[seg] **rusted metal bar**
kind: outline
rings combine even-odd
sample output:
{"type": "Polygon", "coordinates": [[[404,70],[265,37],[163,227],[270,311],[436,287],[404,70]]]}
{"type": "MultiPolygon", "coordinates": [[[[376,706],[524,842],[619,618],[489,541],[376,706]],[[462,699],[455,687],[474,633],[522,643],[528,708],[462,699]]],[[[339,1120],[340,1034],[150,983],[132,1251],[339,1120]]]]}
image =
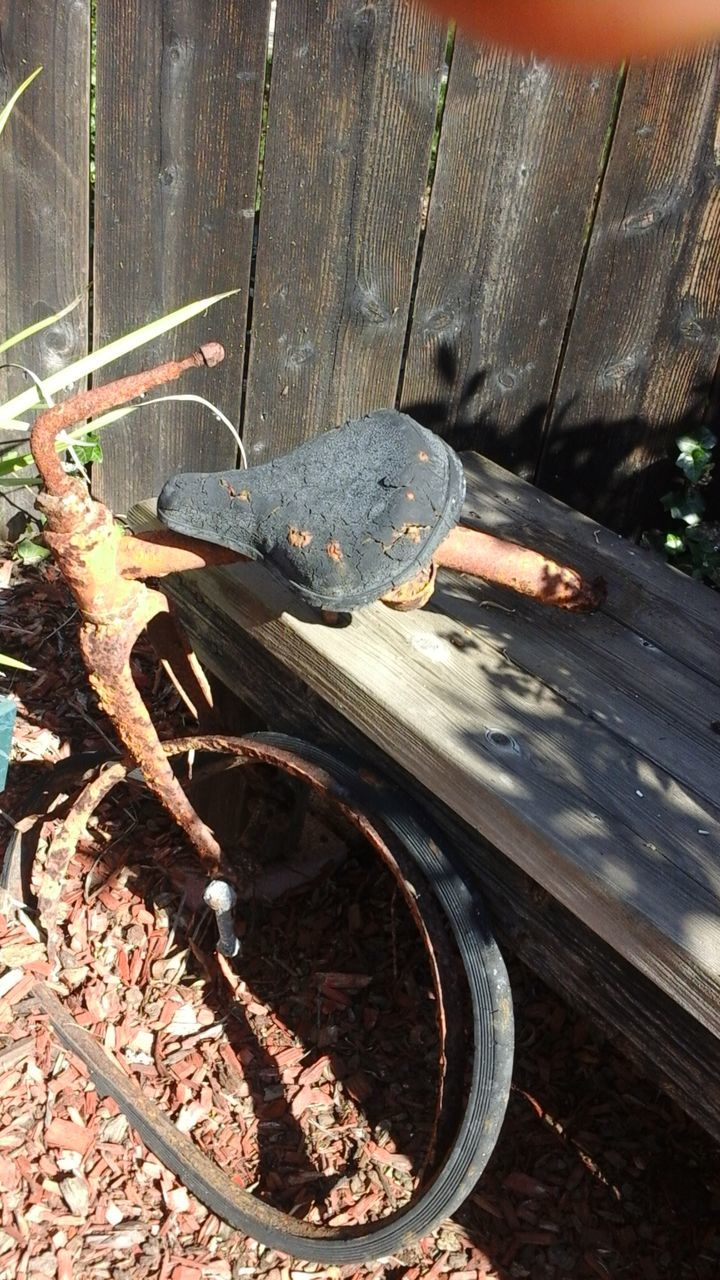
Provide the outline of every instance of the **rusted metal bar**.
{"type": "Polygon", "coordinates": [[[161,593],[138,586],[143,594],[142,607],[126,620],[111,619],[105,624],[87,618],[81,625],[79,643],[90,681],[101,707],[112,721],[125,747],[141,769],[149,786],[189,837],[209,873],[216,874],[221,864],[221,849],[210,828],[199,817],[174,773],[143,701],[134,683],[130,665],[131,650],[139,634],[157,614],[167,611],[167,602],[161,593]]]}
{"type": "Polygon", "coordinates": [[[576,611],[592,611],[602,604],[606,595],[606,586],[601,577],[589,582],[576,570],[558,563],[536,551],[468,527],[458,526],[444,540],[435,554],[436,564],[493,582],[534,598],[542,603],[576,611]]]}
{"type": "Polygon", "coordinates": [[[385,594],[381,599],[384,604],[398,611],[410,611],[424,607],[432,597],[435,588],[437,569],[434,561],[427,569],[423,569],[409,582],[385,594]]]}
{"type": "Polygon", "coordinates": [[[201,568],[244,562],[247,558],[228,548],[177,534],[167,530],[153,530],[125,538],[120,545],[118,556],[119,569],[123,577],[130,579],[142,579],[150,577],[162,577],[172,573],[201,568]]]}
{"type": "Polygon", "coordinates": [[[181,360],[168,362],[156,367],[80,393],[41,414],[34,424],[30,439],[31,452],[47,492],[59,496],[73,490],[73,478],[65,472],[54,446],[59,432],[90,417],[127,403],[157,386],[176,379],[188,369],[205,366],[214,367],[224,359],[224,350],[220,343],[210,342],[181,360]]]}
{"type": "MultiPolygon", "coordinates": [[[[36,502],[47,518],[46,539],[77,602],[81,613],[80,646],[91,684],[126,747],[141,768],[149,786],[188,835],[209,872],[218,873],[221,851],[210,828],[200,819],[175,776],[144,703],[134,683],[130,666],[130,652],[140,632],[159,617],[169,617],[166,597],[134,579],[144,573],[170,572],[179,567],[196,567],[198,557],[189,565],[187,548],[178,548],[174,559],[171,549],[153,543],[146,562],[129,550],[136,540],[119,528],[107,507],[91,498],[82,480],[64,473],[55,448],[57,433],[81,420],[132,399],[196,366],[218,364],[224,357],[223,347],[213,342],[189,356],[80,394],[39,416],[31,433],[31,449],[46,488],[36,502]]],[[[181,670],[172,673],[190,704],[208,710],[212,699],[186,642],[178,638],[164,658],[171,665],[174,656],[181,670]]],[[[158,625],[166,642],[169,623],[158,625]]],[[[214,549],[198,543],[211,556],[214,549]]],[[[204,554],[198,563],[209,562],[204,554]]]]}

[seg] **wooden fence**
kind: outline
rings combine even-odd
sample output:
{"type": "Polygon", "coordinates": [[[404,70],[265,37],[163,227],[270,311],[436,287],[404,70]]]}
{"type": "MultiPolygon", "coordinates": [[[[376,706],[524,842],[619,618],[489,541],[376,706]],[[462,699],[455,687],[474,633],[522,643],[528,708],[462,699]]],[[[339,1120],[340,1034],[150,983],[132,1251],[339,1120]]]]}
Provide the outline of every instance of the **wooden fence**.
{"type": "MultiPolygon", "coordinates": [[[[251,462],[263,461],[349,416],[397,402],[459,447],[477,449],[613,526],[632,532],[649,519],[667,478],[673,439],[686,422],[708,418],[720,354],[720,54],[717,48],[629,69],[563,69],[468,42],[401,0],[217,0],[97,0],[94,184],[90,182],[91,16],[89,0],[0,0],[0,102],[39,63],[44,73],[21,101],[0,146],[0,326],[9,333],[58,308],[93,281],[90,302],[28,344],[19,359],[42,375],[96,345],[195,298],[235,286],[235,296],[131,362],[182,352],[210,336],[223,340],[229,356],[220,370],[188,378],[185,388],[209,396],[242,428],[251,462]]],[[[234,464],[236,446],[213,416],[187,403],[152,409],[106,431],[94,486],[119,511],[155,490],[176,469],[210,469],[234,464]]],[[[11,391],[22,388],[22,373],[4,375],[11,391]]]]}

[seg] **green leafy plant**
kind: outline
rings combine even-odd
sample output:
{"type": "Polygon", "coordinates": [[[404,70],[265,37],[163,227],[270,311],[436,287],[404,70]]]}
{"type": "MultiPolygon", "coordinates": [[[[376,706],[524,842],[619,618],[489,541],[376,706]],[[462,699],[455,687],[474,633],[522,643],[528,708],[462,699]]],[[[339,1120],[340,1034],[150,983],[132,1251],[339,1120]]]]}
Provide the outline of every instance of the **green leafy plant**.
{"type": "Polygon", "coordinates": [[[16,103],[32,82],[42,72],[42,67],[38,67],[31,73],[21,85],[17,88],[8,101],[0,111],[0,136],[1,136],[9,120],[16,103]]]}
{"type": "Polygon", "coordinates": [[[652,545],[659,546],[668,560],[683,571],[720,589],[720,527],[706,517],[705,491],[712,477],[714,465],[713,453],[718,439],[709,428],[703,427],[691,434],[678,437],[676,465],[680,475],[674,489],[663,497],[662,505],[669,517],[669,527],[660,534],[650,535],[647,540],[652,545]]]}
{"type": "MultiPolygon", "coordinates": [[[[52,404],[54,394],[69,387],[206,310],[236,291],[230,290],[186,305],[159,319],[149,323],[77,360],[44,379],[35,377],[31,387],[0,405],[0,430],[29,429],[29,423],[17,415],[52,404]]],[[[27,446],[21,445],[3,454],[0,460],[0,483],[32,462],[27,446]]],[[[61,436],[58,442],[58,451],[62,450],[117,418],[120,414],[107,414],[87,425],[61,436]]],[[[92,451],[86,460],[93,460],[92,449],[97,447],[97,441],[91,441],[85,446],[92,451]]],[[[51,317],[32,330],[51,324],[56,317],[51,317]]],[[[132,406],[121,412],[128,413],[134,411],[132,406]]],[[[220,411],[210,406],[218,417],[220,411]]]]}

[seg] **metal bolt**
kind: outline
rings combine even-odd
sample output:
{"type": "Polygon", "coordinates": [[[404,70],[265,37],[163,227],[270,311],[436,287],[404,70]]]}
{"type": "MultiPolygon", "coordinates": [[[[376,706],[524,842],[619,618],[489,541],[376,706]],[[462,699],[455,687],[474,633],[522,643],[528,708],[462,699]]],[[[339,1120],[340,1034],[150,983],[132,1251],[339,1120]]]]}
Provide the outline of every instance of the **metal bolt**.
{"type": "Polygon", "coordinates": [[[237,956],[241,950],[241,944],[235,932],[234,919],[233,913],[237,897],[235,890],[226,880],[216,879],[209,882],[205,889],[203,896],[204,901],[216,915],[218,934],[218,949],[221,954],[228,957],[237,956]]]}

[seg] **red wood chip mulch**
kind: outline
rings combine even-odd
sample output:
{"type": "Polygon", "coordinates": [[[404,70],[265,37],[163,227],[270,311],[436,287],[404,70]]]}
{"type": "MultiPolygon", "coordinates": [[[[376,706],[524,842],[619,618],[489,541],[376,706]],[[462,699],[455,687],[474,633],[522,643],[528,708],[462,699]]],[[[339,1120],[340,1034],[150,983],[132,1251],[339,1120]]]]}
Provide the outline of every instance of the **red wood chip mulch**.
{"type": "MultiPolygon", "coordinates": [[[[242,1185],[288,1211],[339,1224],[371,1220],[402,1204],[415,1187],[430,1133],[436,1074],[435,1022],[424,952],[387,872],[313,802],[303,807],[287,782],[259,769],[231,787],[244,798],[240,853],[261,896],[243,905],[244,957],[233,1000],[217,977],[188,850],[167,817],[139,786],[119,790],[96,816],[74,860],[64,897],[63,977],[69,1007],[192,1138],[242,1185]],[[287,861],[314,871],[297,884],[287,861]],[[295,830],[296,854],[280,857],[295,830]]],[[[98,1096],[82,1065],[61,1049],[27,993],[35,979],[48,973],[44,944],[31,919],[5,901],[0,910],[0,1278],[230,1280],[245,1276],[434,1280],[438,1278],[710,1280],[720,1274],[720,1153],[716,1145],[641,1076],[603,1036],[518,964],[511,964],[518,1039],[513,1094],[501,1139],[484,1177],[456,1218],[406,1254],[358,1270],[299,1263],[237,1235],[204,1208],[143,1146],[113,1103],[98,1096]]],[[[0,648],[34,665],[34,673],[6,671],[2,685],[18,702],[18,721],[9,784],[0,801],[6,828],[19,819],[51,764],[80,751],[114,751],[114,734],[93,703],[75,647],[75,611],[53,567],[0,574],[0,648]]],[[[162,735],[180,732],[184,721],[174,693],[141,647],[138,677],[162,735]]]]}

